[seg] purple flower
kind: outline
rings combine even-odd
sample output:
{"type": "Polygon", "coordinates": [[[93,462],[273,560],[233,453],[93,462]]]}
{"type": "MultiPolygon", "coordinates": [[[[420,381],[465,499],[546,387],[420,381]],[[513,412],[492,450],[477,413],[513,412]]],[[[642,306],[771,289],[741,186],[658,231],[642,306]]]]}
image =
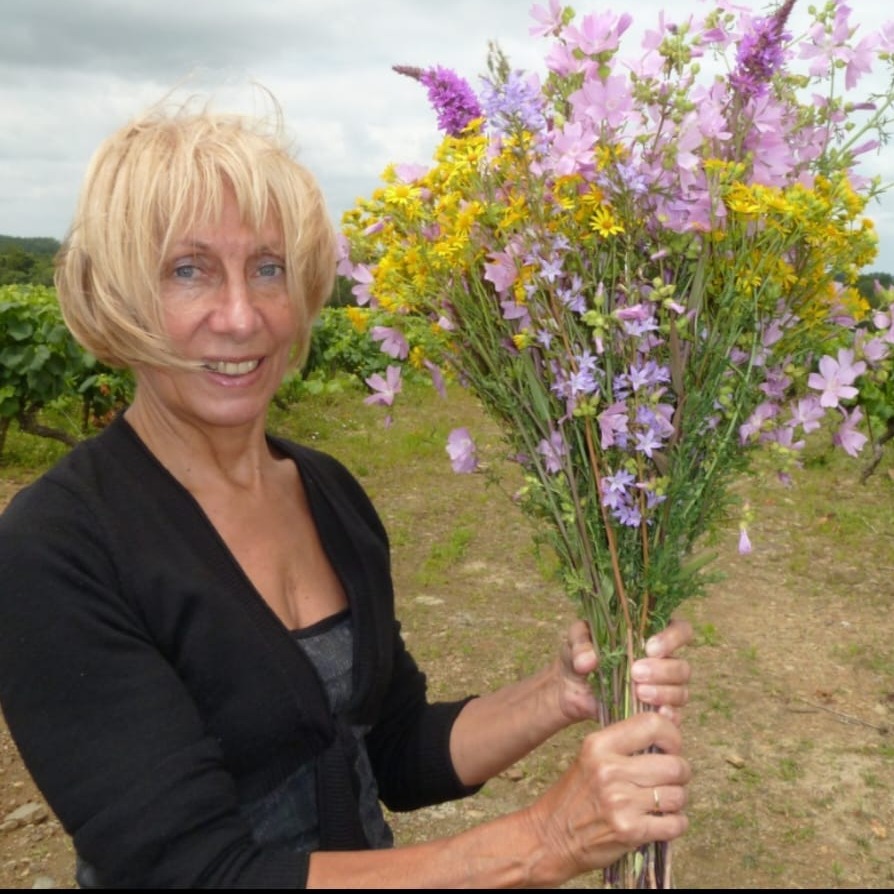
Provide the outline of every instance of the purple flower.
{"type": "Polygon", "coordinates": [[[574,119],[592,122],[597,129],[604,124],[612,128],[622,127],[626,117],[633,111],[633,99],[625,78],[621,76],[610,76],[603,79],[587,79],[581,88],[569,96],[569,101],[574,111],[574,119]]]}
{"type": "Polygon", "coordinates": [[[820,405],[819,399],[813,395],[797,400],[797,404],[792,407],[791,425],[796,425],[800,424],[804,432],[808,433],[819,428],[825,411],[820,405]]]}
{"type": "Polygon", "coordinates": [[[448,436],[446,450],[450,458],[453,471],[459,473],[472,473],[478,468],[475,445],[467,427],[461,427],[452,430],[448,436]]]}
{"type": "Polygon", "coordinates": [[[872,365],[878,364],[888,356],[889,352],[888,345],[882,337],[876,337],[865,341],[862,345],[862,352],[867,361],[872,365]]]}
{"type": "Polygon", "coordinates": [[[372,272],[366,265],[358,264],[352,268],[352,277],[357,284],[352,287],[352,293],[355,297],[357,304],[361,306],[365,305],[370,302],[370,287],[374,280],[372,272]]]}
{"type": "Polygon", "coordinates": [[[446,387],[444,377],[440,369],[437,365],[426,359],[422,362],[428,370],[435,388],[439,395],[443,398],[447,397],[446,387]]]}
{"type": "Polygon", "coordinates": [[[873,322],[878,330],[888,330],[882,337],[885,342],[894,343],[894,304],[888,311],[877,311],[873,316],[873,322]]]}
{"type": "Polygon", "coordinates": [[[505,293],[515,281],[518,275],[514,257],[508,251],[490,254],[491,262],[484,264],[484,278],[493,284],[498,293],[505,293]]]}
{"type": "Polygon", "coordinates": [[[738,551],[740,555],[746,555],[752,553],[752,545],[746,529],[743,525],[740,529],[740,533],[738,547],[738,551]]]}
{"type": "Polygon", "coordinates": [[[401,367],[394,365],[388,365],[385,379],[377,372],[364,380],[376,392],[364,399],[364,403],[374,405],[381,405],[392,406],[395,396],[402,390],[401,367]]]}
{"type": "Polygon", "coordinates": [[[863,361],[853,362],[854,351],[846,349],[838,349],[838,361],[827,355],[822,357],[819,363],[819,373],[811,373],[808,379],[808,386],[822,392],[820,399],[821,406],[826,408],[837,407],[840,400],[854,398],[859,392],[852,384],[866,369],[866,365],[863,361]]]}
{"type": "Polygon", "coordinates": [[[806,442],[802,440],[798,441],[794,441],[794,425],[785,425],[773,432],[768,433],[766,437],[768,441],[774,442],[783,448],[796,451],[802,450],[806,442]]]}
{"type": "Polygon", "coordinates": [[[753,24],[753,31],[743,35],[738,45],[737,60],[737,67],[730,76],[730,81],[734,89],[746,100],[761,97],[767,93],[770,80],[785,60],[783,45],[791,36],[784,30],[786,22],[794,4],[794,0],[788,0],[770,17],[756,19],[753,24]]]}
{"type": "Polygon", "coordinates": [[[540,134],[546,130],[546,121],[543,111],[543,99],[539,79],[533,75],[525,77],[519,71],[512,71],[506,77],[505,81],[496,84],[485,78],[481,78],[482,86],[481,95],[484,112],[489,126],[498,133],[507,133],[519,128],[534,134],[540,134]]]}
{"type": "Polygon", "coordinates": [[[603,504],[608,507],[615,508],[628,497],[628,489],[635,481],[634,475],[625,469],[620,469],[616,474],[602,477],[603,497],[603,504]]]}
{"type": "Polygon", "coordinates": [[[540,23],[530,27],[529,33],[534,36],[545,36],[549,34],[558,34],[563,24],[563,8],[559,0],[550,0],[550,7],[548,11],[539,5],[531,6],[530,15],[540,23]]]}
{"type": "Polygon", "coordinates": [[[833,436],[833,444],[842,448],[851,456],[856,457],[862,449],[869,438],[857,431],[856,427],[862,419],[862,410],[856,406],[850,414],[842,408],[841,409],[844,420],[838,430],[833,436]]]}
{"type": "Polygon", "coordinates": [[[567,123],[564,127],[554,133],[550,151],[553,168],[558,175],[565,176],[592,170],[594,166],[594,146],[596,142],[596,137],[590,123],[576,121],[567,123]]]}
{"type": "Polygon", "coordinates": [[[641,524],[642,518],[641,512],[637,504],[624,502],[616,507],[613,514],[620,523],[626,526],[633,527],[637,527],[641,524]]]}
{"type": "Polygon", "coordinates": [[[396,359],[405,359],[409,353],[409,346],[403,334],[398,330],[390,327],[378,326],[374,326],[371,331],[371,336],[374,341],[381,342],[381,351],[396,359]]]}
{"type": "Polygon", "coordinates": [[[787,390],[791,384],[791,378],[785,374],[782,369],[773,369],[767,371],[767,378],[765,382],[759,386],[760,390],[769,398],[773,400],[782,400],[787,390]]]}
{"type": "Polygon", "coordinates": [[[527,305],[519,303],[514,298],[507,298],[500,302],[504,319],[508,321],[518,321],[519,328],[523,329],[531,326],[531,321],[527,305]]]}
{"type": "Polygon", "coordinates": [[[654,451],[660,449],[662,445],[660,440],[653,429],[650,428],[645,431],[636,434],[636,443],[635,447],[638,452],[644,453],[647,457],[651,458],[654,451]]]}
{"type": "Polygon", "coordinates": [[[670,380],[670,375],[669,371],[666,367],[660,366],[653,360],[649,360],[642,366],[631,365],[629,369],[628,380],[635,393],[642,388],[656,385],[670,380]]]}
{"type": "Polygon", "coordinates": [[[549,439],[542,439],[538,446],[538,452],[544,457],[546,470],[548,473],[553,474],[561,471],[563,467],[562,460],[567,454],[568,450],[567,445],[561,433],[557,431],[553,431],[550,435],[549,439]]]}
{"type": "Polygon", "coordinates": [[[605,449],[616,444],[623,449],[626,444],[628,429],[628,416],[625,402],[615,402],[598,415],[598,419],[601,435],[601,447],[605,449]]]}
{"type": "Polygon", "coordinates": [[[768,402],[762,402],[754,411],[747,421],[739,428],[740,440],[740,444],[745,444],[754,435],[760,435],[764,428],[766,422],[775,417],[778,413],[779,409],[778,405],[768,402]]]}
{"type": "Polygon", "coordinates": [[[439,66],[426,69],[410,66],[393,66],[393,70],[418,80],[426,87],[429,101],[437,113],[439,129],[452,136],[459,136],[471,121],[481,116],[481,110],[475,93],[467,82],[450,69],[439,66]]]}

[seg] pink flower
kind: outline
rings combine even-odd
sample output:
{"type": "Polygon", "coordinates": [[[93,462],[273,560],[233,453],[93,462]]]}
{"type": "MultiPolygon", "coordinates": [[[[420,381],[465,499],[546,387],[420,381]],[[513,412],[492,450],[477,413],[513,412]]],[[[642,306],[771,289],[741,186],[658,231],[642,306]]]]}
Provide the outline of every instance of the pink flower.
{"type": "Polygon", "coordinates": [[[533,36],[557,35],[563,26],[563,8],[559,0],[550,0],[548,12],[545,8],[535,4],[530,11],[531,16],[540,24],[530,26],[529,33],[533,36]]]}
{"type": "Polygon", "coordinates": [[[862,449],[869,438],[857,431],[856,427],[862,419],[862,411],[856,406],[850,414],[842,408],[844,420],[838,430],[833,436],[833,444],[842,448],[851,456],[856,457],[862,449]]]}
{"type": "Polygon", "coordinates": [[[796,405],[792,407],[791,425],[796,425],[800,424],[806,434],[819,428],[822,419],[825,414],[824,410],[820,405],[818,398],[814,396],[809,396],[798,400],[796,405]]]}
{"type": "Polygon", "coordinates": [[[352,289],[352,293],[355,297],[357,304],[361,306],[368,304],[371,298],[370,293],[370,287],[374,280],[372,273],[366,265],[358,264],[352,269],[352,276],[357,284],[352,289]]]}
{"type": "Polygon", "coordinates": [[[336,234],[337,265],[336,270],[339,275],[347,277],[351,277],[354,269],[354,266],[350,259],[350,243],[346,236],[342,233],[336,234]]]}
{"type": "Polygon", "coordinates": [[[569,450],[561,433],[557,431],[553,431],[550,435],[549,439],[542,439],[539,444],[537,450],[544,458],[546,471],[551,474],[559,473],[563,467],[562,461],[569,450]]]}
{"type": "Polygon", "coordinates": [[[586,56],[594,55],[607,51],[613,51],[618,48],[620,36],[627,30],[632,22],[632,17],[627,12],[619,16],[609,10],[598,14],[591,14],[584,16],[580,29],[570,26],[565,29],[564,36],[573,49],[578,49],[586,56]]]}
{"type": "Polygon", "coordinates": [[[403,334],[398,330],[392,327],[374,326],[371,331],[371,336],[374,341],[381,342],[381,351],[396,359],[405,359],[409,353],[409,346],[403,334]]]}
{"type": "Polygon", "coordinates": [[[633,108],[633,99],[626,80],[623,76],[610,76],[602,80],[587,80],[581,88],[570,95],[569,100],[574,111],[575,120],[583,119],[591,121],[598,128],[605,124],[612,128],[618,128],[622,126],[633,108]]]}
{"type": "Polygon", "coordinates": [[[515,281],[518,275],[514,258],[507,252],[498,252],[490,255],[491,263],[485,263],[485,269],[484,278],[493,284],[498,293],[505,293],[515,281]]]}
{"type": "Polygon", "coordinates": [[[839,349],[838,360],[826,355],[819,362],[819,373],[811,373],[808,379],[808,386],[822,392],[820,399],[821,406],[828,408],[837,407],[840,400],[856,397],[859,391],[851,384],[866,370],[866,365],[863,361],[853,362],[854,352],[848,349],[839,349]]]}
{"type": "Polygon", "coordinates": [[[402,390],[401,367],[394,365],[388,365],[385,378],[376,373],[364,380],[375,392],[364,399],[364,403],[372,405],[382,405],[391,406],[396,396],[402,390]]]}
{"type": "Polygon", "coordinates": [[[428,360],[424,360],[423,363],[428,370],[435,388],[439,395],[443,398],[447,397],[446,387],[444,377],[439,367],[435,364],[428,360]]]}
{"type": "Polygon", "coordinates": [[[461,473],[472,473],[478,468],[475,445],[467,427],[461,427],[451,431],[449,435],[446,449],[451,461],[454,472],[461,473]]]}

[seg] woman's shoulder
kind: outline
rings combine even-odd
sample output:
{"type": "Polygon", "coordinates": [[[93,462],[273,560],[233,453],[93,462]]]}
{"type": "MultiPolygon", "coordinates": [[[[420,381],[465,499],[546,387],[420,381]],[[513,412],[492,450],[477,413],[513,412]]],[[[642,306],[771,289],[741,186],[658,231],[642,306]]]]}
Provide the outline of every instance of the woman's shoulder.
{"type": "Polygon", "coordinates": [[[137,483],[146,484],[145,471],[139,467],[145,460],[139,456],[139,449],[129,436],[126,425],[120,417],[101,432],[81,442],[70,450],[49,469],[17,492],[0,516],[0,531],[30,523],[39,524],[50,517],[68,514],[80,508],[93,507],[97,511],[103,506],[111,508],[119,499],[126,501],[137,483]]]}

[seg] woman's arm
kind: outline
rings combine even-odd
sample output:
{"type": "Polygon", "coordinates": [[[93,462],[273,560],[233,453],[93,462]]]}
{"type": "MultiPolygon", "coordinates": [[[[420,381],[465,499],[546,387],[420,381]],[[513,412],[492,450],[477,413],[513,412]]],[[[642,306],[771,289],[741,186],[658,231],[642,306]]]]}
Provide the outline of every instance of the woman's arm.
{"type": "MultiPolygon", "coordinates": [[[[469,702],[457,717],[451,733],[450,750],[457,776],[467,785],[477,785],[498,774],[562,729],[573,723],[597,717],[597,704],[587,677],[597,667],[597,658],[586,623],[579,621],[571,625],[557,659],[547,668],[532,676],[469,702]]],[[[692,628],[687,622],[675,620],[663,631],[650,639],[646,647],[648,657],[636,662],[632,671],[640,700],[657,708],[675,722],[679,722],[679,710],[688,700],[689,664],[673,657],[676,651],[692,640],[692,628]]]]}
{"type": "Polygon", "coordinates": [[[587,736],[575,762],[551,788],[531,806],[446,839],[387,851],[352,853],[314,853],[310,859],[308,887],[358,888],[365,887],[467,887],[480,888],[557,886],[579,874],[609,865],[624,853],[647,841],[670,841],[680,836],[688,826],[683,810],[691,770],[679,754],[681,741],[677,725],[655,712],[647,712],[587,736]],[[661,814],[655,812],[656,800],[661,803],[661,814]],[[661,753],[643,753],[655,748],[661,753]]]}

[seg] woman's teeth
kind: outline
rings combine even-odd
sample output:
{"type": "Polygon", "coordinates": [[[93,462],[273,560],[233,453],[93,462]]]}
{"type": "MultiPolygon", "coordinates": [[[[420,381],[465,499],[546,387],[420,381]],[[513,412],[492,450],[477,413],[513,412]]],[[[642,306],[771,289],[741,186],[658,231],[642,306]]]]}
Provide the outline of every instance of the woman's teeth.
{"type": "Polygon", "coordinates": [[[260,361],[256,359],[252,360],[238,362],[216,361],[211,361],[204,364],[205,368],[211,371],[230,376],[235,376],[244,375],[253,371],[259,365],[260,361]]]}

